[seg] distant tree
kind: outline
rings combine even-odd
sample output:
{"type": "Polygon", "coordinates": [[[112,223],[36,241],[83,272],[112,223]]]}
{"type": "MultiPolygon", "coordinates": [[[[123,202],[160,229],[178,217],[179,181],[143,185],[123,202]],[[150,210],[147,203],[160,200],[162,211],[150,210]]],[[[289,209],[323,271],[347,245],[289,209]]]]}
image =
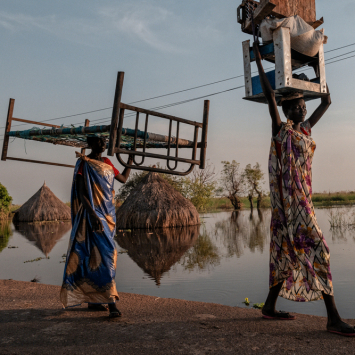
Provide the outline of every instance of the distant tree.
{"type": "Polygon", "coordinates": [[[262,202],[264,198],[264,194],[261,186],[264,182],[264,174],[261,170],[260,165],[261,164],[257,163],[252,167],[250,163],[246,167],[244,171],[244,175],[246,183],[248,187],[249,193],[249,195],[253,195],[254,191],[256,193],[257,197],[257,209],[261,208],[262,202]]]}
{"type": "Polygon", "coordinates": [[[216,184],[215,169],[213,165],[209,162],[207,162],[205,169],[199,169],[196,167],[190,175],[179,180],[181,192],[183,196],[187,198],[191,201],[198,211],[205,211],[208,204],[213,196],[216,189],[216,184]]]}
{"type": "Polygon", "coordinates": [[[233,160],[232,162],[226,161],[222,161],[223,167],[221,174],[220,180],[220,184],[219,193],[220,194],[228,198],[231,202],[235,210],[240,210],[242,206],[241,197],[246,191],[245,180],[245,176],[240,168],[240,164],[233,160]]]}
{"type": "Polygon", "coordinates": [[[9,213],[12,200],[12,197],[9,195],[7,190],[5,186],[0,183],[0,219],[5,219],[7,218],[9,213]]]}

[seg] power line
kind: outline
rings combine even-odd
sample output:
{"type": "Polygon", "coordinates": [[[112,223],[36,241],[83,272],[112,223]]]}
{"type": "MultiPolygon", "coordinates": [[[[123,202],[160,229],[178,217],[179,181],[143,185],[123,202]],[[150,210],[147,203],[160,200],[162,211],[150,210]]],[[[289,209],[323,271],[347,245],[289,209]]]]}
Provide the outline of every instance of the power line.
{"type": "MultiPolygon", "coordinates": [[[[186,103],[211,96],[213,96],[222,93],[242,88],[244,85],[238,87],[222,91],[208,95],[203,96],[178,102],[176,103],[169,104],[162,106],[151,108],[151,110],[158,110],[186,103]]],[[[335,57],[329,58],[324,62],[326,62],[345,55],[348,54],[355,52],[355,50],[354,50],[335,57]]],[[[326,65],[330,64],[347,59],[354,57],[355,55],[354,56],[350,56],[330,63],[326,63],[326,65]]],[[[90,121],[95,122],[102,121],[108,119],[110,119],[110,117],[105,117],[107,118],[103,118],[90,121]]],[[[135,115],[136,114],[131,114],[126,116],[126,117],[130,117],[135,115]]],[[[307,69],[303,69],[303,71],[307,70],[311,70],[313,68],[305,68],[307,69]]],[[[252,72],[256,74],[257,71],[252,72]]],[[[266,70],[270,69],[272,68],[268,68],[266,70]]],[[[354,44],[351,45],[355,45],[355,42],[354,44]]],[[[300,70],[302,69],[301,67],[300,70]]]]}
{"type": "MultiPolygon", "coordinates": [[[[156,96],[149,98],[136,101],[129,103],[132,104],[147,101],[168,96],[196,89],[235,79],[245,76],[243,75],[239,75],[230,78],[224,79],[210,83],[205,84],[177,91],[166,94],[156,96]]],[[[81,116],[82,115],[89,114],[106,110],[113,108],[108,106],[107,108],[103,108],[99,109],[71,115],[63,116],[41,121],[40,123],[46,122],[73,117],[81,116]]],[[[327,53],[335,51],[355,45],[355,43],[350,44],[330,50],[324,52],[327,53]]],[[[327,59],[326,61],[334,59],[355,52],[355,50],[327,59]]],[[[169,104],[158,108],[153,109],[160,109],[172,106],[169,104]]],[[[92,122],[100,121],[107,118],[101,118],[103,119],[92,120],[92,122]]],[[[25,124],[19,124],[17,125],[13,125],[13,127],[21,126],[25,124]]],[[[212,95],[202,96],[204,97],[211,96],[215,94],[210,94],[212,95]]],[[[343,59],[353,58],[351,56],[343,59]]],[[[191,101],[185,100],[183,103],[191,101]]],[[[0,127],[1,130],[6,127],[0,127]]],[[[270,68],[266,68],[265,70],[272,69],[270,68]]],[[[227,91],[223,91],[219,93],[226,92],[227,91]]],[[[309,70],[309,68],[303,70],[309,70]]],[[[193,99],[192,101],[197,100],[193,99]]],[[[256,73],[256,71],[252,73],[256,73]]],[[[175,104],[172,105],[175,106],[175,104]]]]}
{"type": "Polygon", "coordinates": [[[331,58],[326,59],[325,61],[328,61],[336,58],[341,57],[348,54],[353,53],[355,52],[355,50],[349,52],[347,52],[341,55],[336,56],[331,58]]]}
{"type": "MultiPolygon", "coordinates": [[[[241,86],[225,90],[207,95],[202,96],[191,99],[189,99],[182,101],[165,105],[163,106],[153,108],[150,110],[159,110],[165,108],[171,107],[182,104],[197,100],[208,97],[223,93],[242,88],[245,86],[243,85],[241,86]]],[[[339,59],[329,63],[326,63],[326,65],[332,64],[355,57],[355,55],[354,55],[339,59]]],[[[330,58],[325,61],[328,61],[334,59],[341,56],[354,52],[355,51],[351,51],[342,55],[330,58]]],[[[96,120],[92,120],[92,122],[97,121],[103,120],[111,118],[112,117],[108,117],[96,120]]],[[[130,117],[136,114],[131,114],[126,116],[126,117],[130,117]]],[[[308,68],[304,70],[309,70],[313,68],[308,68]]],[[[3,138],[1,138],[0,141],[3,141],[3,138]]]]}
{"type": "MultiPolygon", "coordinates": [[[[164,94],[145,99],[140,100],[129,103],[129,104],[133,104],[147,101],[172,95],[204,87],[212,85],[219,83],[228,81],[239,78],[244,76],[244,74],[240,75],[225,79],[224,79],[210,83],[205,84],[177,91],[166,94],[164,94]]],[[[41,121],[41,123],[43,122],[47,122],[55,120],[73,117],[102,111],[114,108],[112,106],[110,107],[104,108],[85,112],[76,114],[58,117],[46,120],[41,121]]],[[[25,124],[17,124],[19,125],[14,125],[13,127],[24,125],[25,124]]],[[[1,129],[6,127],[0,127],[0,129],[1,129]]]]}
{"type": "MultiPolygon", "coordinates": [[[[172,103],[161,106],[150,108],[150,110],[160,110],[166,108],[175,106],[187,103],[212,96],[218,95],[219,94],[224,93],[242,88],[244,88],[244,84],[240,86],[236,87],[217,92],[206,95],[201,96],[172,103]]],[[[107,119],[111,119],[111,117],[108,117],[104,118],[98,119],[90,121],[93,122],[102,121],[107,119]]],[[[126,118],[131,117],[137,115],[134,113],[128,115],[124,117],[126,118]]]]}
{"type": "Polygon", "coordinates": [[[344,60],[355,57],[355,55],[353,55],[351,56],[337,60],[329,63],[327,63],[327,65],[342,61],[343,60],[344,60]]]}
{"type": "MultiPolygon", "coordinates": [[[[236,87],[217,92],[206,95],[201,96],[190,99],[188,99],[181,101],[168,104],[165,105],[152,108],[149,110],[160,110],[166,108],[175,106],[183,104],[212,96],[214,96],[223,93],[239,89],[244,87],[244,85],[243,85],[236,87]]],[[[109,119],[112,117],[107,117],[99,119],[90,121],[93,122],[101,121],[104,120],[109,119]]],[[[125,118],[134,116],[137,114],[133,113],[128,115],[125,118]]]]}
{"type": "Polygon", "coordinates": [[[338,50],[352,46],[354,46],[355,44],[355,43],[354,43],[340,47],[330,50],[324,52],[327,53],[332,52],[338,50]]]}
{"type": "MultiPolygon", "coordinates": [[[[245,75],[244,74],[240,75],[225,79],[193,87],[186,89],[181,90],[170,93],[157,96],[132,102],[128,104],[133,104],[137,103],[151,100],[168,96],[175,94],[193,90],[196,89],[212,85],[219,83],[224,82],[242,77],[245,75]]],[[[90,111],[76,114],[58,117],[46,120],[41,121],[40,123],[45,122],[66,118],[74,117],[82,115],[87,114],[93,113],[110,109],[112,109],[112,105],[111,107],[104,108],[90,111]]],[[[19,124],[18,125],[14,125],[11,127],[21,126],[25,124],[19,124]]],[[[6,127],[0,127],[0,129],[4,128],[6,127]]]]}

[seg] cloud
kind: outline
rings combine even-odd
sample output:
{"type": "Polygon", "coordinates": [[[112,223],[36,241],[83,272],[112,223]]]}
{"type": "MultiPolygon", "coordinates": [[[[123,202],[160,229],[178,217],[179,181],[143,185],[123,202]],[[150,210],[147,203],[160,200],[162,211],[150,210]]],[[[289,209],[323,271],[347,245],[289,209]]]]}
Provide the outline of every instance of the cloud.
{"type": "Polygon", "coordinates": [[[60,19],[56,15],[44,16],[33,16],[19,13],[17,14],[4,12],[0,11],[0,26],[10,31],[15,34],[19,32],[39,31],[53,35],[59,38],[76,42],[87,45],[93,45],[91,40],[93,36],[100,32],[99,28],[89,20],[76,18],[60,19]]]}
{"type": "Polygon", "coordinates": [[[135,38],[158,50],[170,52],[181,52],[177,45],[173,45],[171,42],[171,37],[174,37],[172,31],[168,28],[177,21],[173,13],[163,8],[142,3],[139,6],[135,5],[120,6],[119,8],[111,7],[101,8],[98,13],[101,17],[103,22],[107,23],[111,28],[122,34],[128,34],[130,37],[135,38]],[[163,39],[165,33],[165,37],[170,37],[170,39],[163,39]]]}
{"type": "Polygon", "coordinates": [[[0,26],[14,33],[22,31],[38,30],[46,32],[65,39],[91,45],[99,45],[101,39],[116,36],[129,36],[131,40],[136,39],[156,49],[166,52],[181,52],[177,45],[173,45],[170,38],[175,36],[169,29],[170,24],[176,20],[171,12],[161,7],[156,7],[142,3],[142,6],[132,5],[100,8],[93,14],[92,18],[60,18],[54,15],[48,16],[34,16],[18,13],[9,13],[0,11],[0,26]]]}
{"type": "Polygon", "coordinates": [[[132,2],[123,0],[120,5],[103,7],[99,5],[94,9],[86,9],[86,14],[81,17],[74,17],[57,15],[35,16],[28,14],[0,11],[0,27],[15,34],[22,31],[39,31],[50,34],[62,39],[72,41],[91,46],[100,47],[104,40],[109,40],[113,43],[128,39],[131,44],[142,44],[162,52],[175,53],[184,53],[188,50],[193,51],[198,46],[222,39],[220,25],[211,20],[216,19],[207,10],[197,18],[192,15],[187,18],[180,15],[153,2],[139,1],[132,2]]]}

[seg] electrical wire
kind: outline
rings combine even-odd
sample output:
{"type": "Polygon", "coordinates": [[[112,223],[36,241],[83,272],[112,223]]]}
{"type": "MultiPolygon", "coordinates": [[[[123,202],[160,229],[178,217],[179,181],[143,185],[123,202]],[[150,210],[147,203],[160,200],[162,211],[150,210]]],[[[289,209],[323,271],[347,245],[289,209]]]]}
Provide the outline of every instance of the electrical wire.
{"type": "MultiPolygon", "coordinates": [[[[220,94],[226,92],[239,89],[244,87],[244,85],[241,86],[225,90],[207,95],[202,96],[178,102],[169,104],[162,106],[153,108],[150,110],[159,110],[165,108],[174,106],[186,103],[208,97],[220,94]]],[[[332,64],[355,57],[355,55],[353,55],[348,57],[339,59],[329,63],[326,63],[326,65],[332,64]]],[[[109,119],[112,117],[108,117],[100,119],[91,121],[97,121],[109,119]]],[[[331,60],[341,56],[336,56],[337,57],[330,58],[326,60],[326,62],[330,60],[331,60]]],[[[136,114],[132,114],[127,116],[125,117],[130,117],[136,114]]],[[[350,53],[355,51],[351,51],[351,52],[343,54],[342,56],[350,53]]],[[[0,141],[4,141],[4,138],[1,138],[0,141]]],[[[313,68],[308,68],[304,70],[309,70],[313,68]]]]}
{"type": "MultiPolygon", "coordinates": [[[[190,88],[176,91],[166,94],[156,96],[145,99],[140,100],[131,102],[130,104],[134,104],[137,103],[156,99],[177,94],[180,93],[197,89],[208,86],[213,85],[231,80],[240,78],[244,76],[244,74],[240,75],[234,76],[233,77],[216,81],[209,83],[192,87],[190,88]]],[[[48,122],[57,120],[67,118],[80,116],[88,114],[107,110],[112,109],[112,106],[108,107],[90,111],[65,116],[57,117],[42,121],[38,123],[48,122]]],[[[350,47],[355,45],[355,43],[351,43],[351,44],[325,51],[325,53],[329,53],[335,51],[345,48],[350,47]]],[[[330,60],[355,52],[354,50],[326,60],[330,60]]],[[[11,127],[17,127],[25,125],[23,124],[14,125],[11,127]]],[[[102,120],[104,119],[98,119],[91,122],[102,120]]],[[[0,127],[1,130],[6,127],[0,127]]],[[[272,69],[270,68],[266,68],[265,70],[272,69]]],[[[169,105],[165,107],[170,107],[169,105]]],[[[308,70],[308,68],[304,70],[308,70]]],[[[256,71],[252,73],[256,73],[256,71]]],[[[215,95],[213,94],[209,96],[215,95]]],[[[348,57],[351,58],[353,57],[348,57]]],[[[153,108],[156,109],[158,108],[153,108]]]]}

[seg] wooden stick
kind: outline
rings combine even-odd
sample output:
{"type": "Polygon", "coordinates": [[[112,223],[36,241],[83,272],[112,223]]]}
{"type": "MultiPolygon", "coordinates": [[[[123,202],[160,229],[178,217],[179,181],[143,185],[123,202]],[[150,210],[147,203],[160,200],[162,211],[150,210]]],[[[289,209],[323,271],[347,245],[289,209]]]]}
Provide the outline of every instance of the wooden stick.
{"type": "Polygon", "coordinates": [[[204,101],[203,120],[202,135],[201,139],[200,162],[200,169],[204,169],[205,167],[206,158],[207,138],[208,129],[209,109],[210,100],[206,100],[204,101]]]}
{"type": "Polygon", "coordinates": [[[120,106],[122,93],[122,90],[124,78],[124,72],[118,72],[116,84],[116,88],[113,107],[111,123],[110,131],[110,135],[107,155],[112,156],[113,156],[116,143],[117,135],[117,130],[119,115],[120,106]]]}
{"type": "Polygon", "coordinates": [[[13,121],[24,122],[22,123],[36,124],[40,125],[45,126],[56,128],[61,128],[61,126],[49,124],[47,123],[33,121],[17,118],[12,118],[13,121]]]}
{"type": "Polygon", "coordinates": [[[26,162],[36,163],[50,165],[66,167],[75,168],[75,166],[74,165],[70,165],[57,163],[48,162],[35,160],[26,159],[11,157],[7,157],[8,160],[10,160],[26,162]]]}
{"type": "MultiPolygon", "coordinates": [[[[88,127],[90,123],[90,120],[88,119],[85,120],[85,125],[83,126],[88,127]]],[[[81,154],[83,154],[84,156],[85,152],[85,148],[81,148],[81,154]]]]}
{"type": "Polygon", "coordinates": [[[1,160],[6,161],[9,142],[9,137],[6,133],[10,132],[11,128],[12,119],[14,107],[15,99],[10,98],[9,103],[7,118],[5,129],[4,140],[3,144],[2,155],[1,160]]]}

